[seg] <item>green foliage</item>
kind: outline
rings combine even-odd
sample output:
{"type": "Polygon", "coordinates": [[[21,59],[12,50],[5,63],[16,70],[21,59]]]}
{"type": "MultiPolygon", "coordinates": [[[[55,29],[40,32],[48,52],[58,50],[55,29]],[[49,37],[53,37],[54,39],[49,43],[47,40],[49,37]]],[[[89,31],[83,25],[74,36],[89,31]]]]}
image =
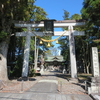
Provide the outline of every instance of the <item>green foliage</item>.
{"type": "MultiPolygon", "coordinates": [[[[96,39],[100,39],[100,10],[99,12],[100,6],[100,0],[84,0],[83,5],[83,7],[81,11],[82,13],[82,18],[85,19],[86,19],[86,24],[84,30],[85,28],[86,35],[87,33],[89,37],[90,36],[92,40],[96,39]]],[[[94,45],[98,47],[99,46],[98,42],[93,42],[93,46],[94,45]]]]}
{"type": "Polygon", "coordinates": [[[59,43],[61,46],[60,45],[61,53],[63,56],[65,60],[69,61],[69,41],[68,37],[65,36],[59,39],[59,43]]]}
{"type": "Polygon", "coordinates": [[[26,32],[27,30],[27,28],[21,28],[23,29],[21,30],[26,32]]]}
{"type": "MultiPolygon", "coordinates": [[[[16,65],[11,65],[11,72],[10,70],[11,76],[15,77],[13,76],[17,77],[21,76],[22,69],[23,57],[23,53],[25,42],[25,37],[15,37],[15,33],[17,32],[26,31],[26,28],[16,28],[14,25],[15,21],[39,21],[45,19],[46,19],[47,14],[46,13],[43,8],[37,7],[35,4],[34,6],[35,0],[31,0],[31,2],[28,0],[0,0],[0,42],[7,41],[7,44],[9,44],[7,59],[7,63],[12,62],[16,62],[16,65]]],[[[30,61],[35,61],[33,60],[34,46],[34,41],[33,37],[32,37],[30,49],[31,53],[30,54],[30,61]]],[[[39,28],[38,31],[43,31],[43,28],[39,28]]],[[[46,45],[42,48],[45,49],[45,48],[47,49],[46,45]]],[[[34,28],[33,30],[35,30],[34,28]]]]}
{"type": "Polygon", "coordinates": [[[100,24],[100,11],[99,13],[100,5],[100,0],[84,0],[83,7],[81,11],[82,13],[82,18],[87,20],[87,24],[86,25],[88,30],[90,30],[90,31],[95,33],[93,34],[98,34],[96,33],[100,32],[99,30],[100,24]]]}
{"type": "Polygon", "coordinates": [[[34,6],[34,10],[33,15],[34,17],[32,18],[36,21],[40,21],[46,19],[47,14],[46,13],[44,10],[45,9],[39,8],[41,7],[34,6]]]}
{"type": "Polygon", "coordinates": [[[3,31],[1,31],[0,34],[0,41],[1,41],[6,37],[8,33],[7,33],[3,31]]]}
{"type": "MultiPolygon", "coordinates": [[[[66,20],[70,20],[69,13],[68,11],[64,10],[64,14],[63,19],[66,20]]],[[[63,30],[68,30],[68,28],[63,28],[63,30]]]]}
{"type": "Polygon", "coordinates": [[[64,14],[63,19],[65,20],[69,20],[69,12],[65,10],[64,9],[64,14]]]}
{"type": "Polygon", "coordinates": [[[74,20],[78,20],[82,19],[81,15],[77,14],[75,14],[71,16],[72,21],[74,18],[74,20]]]}
{"type": "Polygon", "coordinates": [[[93,40],[93,42],[98,43],[100,43],[100,40],[93,40]]]}
{"type": "Polygon", "coordinates": [[[31,69],[30,72],[29,77],[35,77],[36,75],[36,70],[35,69],[31,69]]]}
{"type": "Polygon", "coordinates": [[[0,35],[0,39],[4,38],[5,34],[4,34],[5,33],[7,33],[6,36],[7,34],[10,35],[13,33],[14,35],[13,31],[16,30],[15,32],[19,30],[14,29],[14,26],[12,25],[13,21],[30,21],[31,18],[33,21],[39,21],[45,19],[46,19],[46,15],[47,15],[45,11],[41,8],[34,5],[35,1],[36,0],[32,0],[32,2],[30,2],[27,0],[24,1],[22,0],[17,1],[19,0],[2,0],[4,1],[0,1],[0,8],[1,6],[0,11],[0,33],[2,33],[3,33],[3,35],[1,37],[0,35]],[[4,32],[4,33],[2,32],[2,29],[4,32]]]}
{"type": "Polygon", "coordinates": [[[88,77],[92,77],[92,74],[78,74],[78,78],[81,80],[88,80],[88,77]]]}
{"type": "Polygon", "coordinates": [[[16,60],[16,65],[14,66],[10,72],[10,74],[11,72],[10,77],[21,77],[22,71],[22,69],[23,57],[22,55],[18,55],[17,62],[16,60]]]}

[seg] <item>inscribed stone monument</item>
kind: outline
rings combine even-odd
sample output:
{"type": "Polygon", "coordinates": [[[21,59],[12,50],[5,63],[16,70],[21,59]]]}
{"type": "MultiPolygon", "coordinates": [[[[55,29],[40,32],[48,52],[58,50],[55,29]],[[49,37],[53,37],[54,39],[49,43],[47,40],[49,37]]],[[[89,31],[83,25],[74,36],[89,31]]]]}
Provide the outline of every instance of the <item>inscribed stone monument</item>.
{"type": "Polygon", "coordinates": [[[97,47],[92,47],[92,71],[93,77],[95,77],[100,76],[99,65],[98,55],[98,51],[97,47]]]}

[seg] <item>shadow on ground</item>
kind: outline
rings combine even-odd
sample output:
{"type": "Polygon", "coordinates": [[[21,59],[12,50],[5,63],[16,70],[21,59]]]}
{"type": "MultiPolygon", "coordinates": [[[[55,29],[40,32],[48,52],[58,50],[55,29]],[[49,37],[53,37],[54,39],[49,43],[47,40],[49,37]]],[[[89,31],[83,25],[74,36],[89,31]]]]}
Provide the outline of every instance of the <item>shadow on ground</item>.
{"type": "Polygon", "coordinates": [[[30,78],[23,77],[25,78],[20,77],[22,78],[18,78],[17,81],[37,81],[35,80],[37,79],[33,78],[28,77],[30,78]]]}
{"type": "Polygon", "coordinates": [[[60,78],[66,79],[68,82],[70,79],[71,75],[59,73],[57,73],[56,76],[60,78]]]}

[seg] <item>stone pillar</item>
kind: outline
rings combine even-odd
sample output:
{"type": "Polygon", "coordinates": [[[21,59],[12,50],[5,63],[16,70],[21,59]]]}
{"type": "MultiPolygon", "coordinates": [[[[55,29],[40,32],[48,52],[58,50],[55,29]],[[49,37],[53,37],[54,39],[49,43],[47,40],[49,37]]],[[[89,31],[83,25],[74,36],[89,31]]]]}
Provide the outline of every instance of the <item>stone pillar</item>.
{"type": "Polygon", "coordinates": [[[28,72],[29,60],[29,56],[30,46],[30,42],[31,36],[30,35],[31,31],[31,27],[28,27],[27,30],[26,39],[24,51],[24,57],[23,64],[22,73],[22,77],[27,77],[28,76],[28,72]]]}
{"type": "Polygon", "coordinates": [[[95,77],[100,76],[99,63],[98,55],[98,51],[97,47],[92,47],[92,71],[93,77],[95,77]]]}
{"type": "Polygon", "coordinates": [[[71,72],[71,78],[77,78],[77,74],[76,61],[75,48],[75,44],[73,32],[73,26],[70,26],[68,27],[69,31],[69,40],[70,54],[70,58],[71,72]]]}

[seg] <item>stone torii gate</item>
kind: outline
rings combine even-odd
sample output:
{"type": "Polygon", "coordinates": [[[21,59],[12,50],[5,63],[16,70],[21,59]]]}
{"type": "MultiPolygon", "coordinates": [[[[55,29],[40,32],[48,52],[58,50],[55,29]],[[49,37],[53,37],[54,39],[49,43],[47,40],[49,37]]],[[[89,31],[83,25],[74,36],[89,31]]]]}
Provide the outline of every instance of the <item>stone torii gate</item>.
{"type": "MultiPolygon", "coordinates": [[[[79,21],[73,20],[64,20],[62,21],[56,21],[54,22],[54,26],[55,28],[59,28],[59,27],[61,28],[68,27],[68,31],[65,31],[67,32],[63,35],[69,36],[69,41],[70,45],[69,43],[70,49],[70,57],[71,73],[71,78],[77,78],[77,71],[76,60],[75,49],[75,45],[74,36],[83,35],[84,35],[84,32],[82,31],[77,31],[73,30],[73,27],[76,26],[81,26],[85,25],[85,22],[84,21],[80,21],[79,19],[79,21]]],[[[32,29],[30,28],[37,28],[44,27],[44,23],[42,21],[40,22],[24,22],[20,21],[16,23],[15,24],[16,27],[21,27],[19,28],[24,27],[28,28],[27,29],[27,32],[18,32],[17,31],[16,36],[25,36],[26,38],[25,46],[24,51],[24,57],[23,64],[22,73],[22,77],[26,77],[28,76],[28,72],[29,58],[30,44],[30,40],[31,36],[36,36],[32,33],[34,33],[38,36],[47,36],[45,35],[49,36],[53,35],[50,33],[46,33],[46,34],[43,32],[32,32],[32,29]]],[[[63,32],[61,31],[59,32],[54,32],[54,36],[58,36],[62,34],[63,32]]]]}

